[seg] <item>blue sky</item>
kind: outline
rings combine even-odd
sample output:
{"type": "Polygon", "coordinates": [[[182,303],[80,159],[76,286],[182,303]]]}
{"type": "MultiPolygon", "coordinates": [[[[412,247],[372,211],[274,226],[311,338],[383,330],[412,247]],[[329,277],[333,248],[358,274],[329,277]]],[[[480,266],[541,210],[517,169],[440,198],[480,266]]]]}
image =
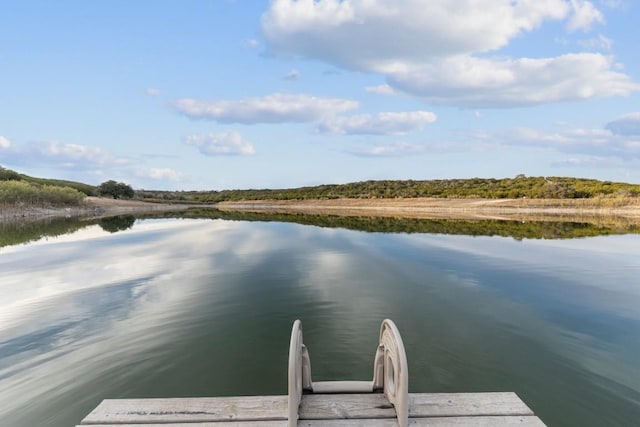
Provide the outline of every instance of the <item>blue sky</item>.
{"type": "Polygon", "coordinates": [[[198,189],[277,188],[378,179],[432,179],[472,177],[573,176],[640,183],[640,56],[638,52],[640,5],[630,0],[293,0],[107,1],[9,1],[0,2],[0,165],[31,175],[76,180],[96,184],[112,178],[144,189],[198,189]]]}

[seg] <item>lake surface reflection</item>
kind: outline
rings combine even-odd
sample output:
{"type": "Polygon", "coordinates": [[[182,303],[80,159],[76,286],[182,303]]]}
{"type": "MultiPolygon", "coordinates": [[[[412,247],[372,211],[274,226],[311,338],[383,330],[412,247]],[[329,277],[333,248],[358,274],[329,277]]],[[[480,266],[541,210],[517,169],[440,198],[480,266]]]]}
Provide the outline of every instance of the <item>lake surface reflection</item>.
{"type": "Polygon", "coordinates": [[[380,320],[391,317],[400,328],[408,355],[410,392],[515,391],[550,426],[639,425],[640,408],[640,236],[636,234],[553,240],[481,236],[368,232],[277,222],[182,219],[156,219],[103,227],[97,224],[26,244],[0,247],[0,426],[73,426],[104,398],[206,396],[261,394],[286,394],[286,362],[291,325],[297,317],[303,320],[304,336],[311,355],[314,379],[370,379],[380,320]]]}

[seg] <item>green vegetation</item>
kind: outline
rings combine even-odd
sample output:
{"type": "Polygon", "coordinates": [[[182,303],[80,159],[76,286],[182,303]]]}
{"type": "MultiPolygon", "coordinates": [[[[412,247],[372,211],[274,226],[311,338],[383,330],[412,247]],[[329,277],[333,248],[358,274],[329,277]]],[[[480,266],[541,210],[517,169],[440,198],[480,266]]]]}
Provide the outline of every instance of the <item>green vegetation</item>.
{"type": "Polygon", "coordinates": [[[0,205],[38,206],[55,205],[77,205],[86,195],[70,187],[61,187],[57,186],[36,184],[23,181],[0,181],[0,205]]]}
{"type": "Polygon", "coordinates": [[[199,203],[212,203],[226,201],[255,200],[292,200],[354,198],[404,198],[427,197],[452,198],[483,198],[494,199],[509,198],[554,199],[607,197],[612,196],[637,197],[640,193],[640,185],[588,179],[557,177],[527,177],[520,175],[514,178],[496,179],[473,178],[468,179],[434,180],[368,181],[337,185],[324,185],[289,189],[235,190],[211,191],[206,192],[188,191],[175,192],[140,190],[137,195],[145,200],[199,203]]]}
{"type": "MultiPolygon", "coordinates": [[[[167,191],[139,190],[135,192],[135,196],[143,201],[182,203],[213,203],[227,201],[266,200],[320,200],[344,198],[358,199],[431,197],[438,198],[456,198],[515,199],[519,198],[538,199],[580,199],[603,198],[607,200],[637,198],[640,194],[640,185],[588,179],[561,177],[527,177],[519,174],[516,178],[495,179],[481,178],[441,180],[391,180],[369,181],[342,184],[283,189],[262,189],[207,191],[167,191]]],[[[47,193],[52,187],[72,189],[85,195],[98,195],[116,198],[134,198],[134,190],[127,184],[110,180],[104,182],[98,187],[72,181],[54,180],[31,177],[0,167],[0,182],[4,186],[13,182],[26,183],[47,193]]],[[[16,203],[15,198],[10,200],[5,197],[14,197],[16,189],[0,192],[0,203],[16,203]]],[[[60,194],[54,193],[50,202],[45,195],[27,200],[42,200],[46,203],[70,203],[65,201],[59,202],[60,194]]],[[[35,190],[26,191],[28,187],[19,187],[27,197],[35,190]]]]}
{"type": "Polygon", "coordinates": [[[53,206],[78,204],[86,196],[93,196],[98,195],[116,198],[131,198],[135,195],[132,187],[124,183],[111,180],[104,182],[98,187],[72,181],[37,178],[28,176],[0,166],[0,205],[11,206],[40,206],[49,205],[53,206]]]}
{"type": "Polygon", "coordinates": [[[38,178],[25,175],[9,169],[4,168],[0,165],[0,182],[5,181],[20,181],[43,186],[62,187],[72,188],[88,196],[96,195],[96,187],[83,183],[71,181],[50,179],[38,178]]]}
{"type": "Polygon", "coordinates": [[[77,182],[36,178],[21,174],[12,170],[6,169],[0,166],[0,205],[7,206],[33,207],[36,206],[60,206],[77,205],[85,196],[95,194],[95,187],[77,182]]]}
{"type": "Polygon", "coordinates": [[[96,187],[86,184],[78,182],[72,181],[61,180],[40,178],[32,177],[25,175],[19,175],[22,177],[23,181],[35,184],[52,186],[56,187],[60,187],[71,188],[82,193],[87,196],[96,196],[96,187]]]}
{"type": "Polygon", "coordinates": [[[134,195],[134,191],[131,186],[121,182],[117,182],[113,180],[109,180],[102,183],[98,188],[98,195],[105,197],[111,197],[115,199],[131,199],[134,195]]]}
{"type": "Polygon", "coordinates": [[[17,181],[22,180],[22,178],[20,174],[12,170],[6,169],[2,167],[0,167],[0,181],[17,181]]]}

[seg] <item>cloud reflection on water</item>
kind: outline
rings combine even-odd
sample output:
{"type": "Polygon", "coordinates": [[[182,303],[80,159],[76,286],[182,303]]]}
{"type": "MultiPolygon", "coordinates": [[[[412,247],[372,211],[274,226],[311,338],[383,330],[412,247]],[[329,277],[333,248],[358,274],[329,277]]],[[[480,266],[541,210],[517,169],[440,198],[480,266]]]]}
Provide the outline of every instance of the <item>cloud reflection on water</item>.
{"type": "Polygon", "coordinates": [[[77,381],[100,376],[113,366],[113,361],[106,363],[102,354],[126,354],[130,342],[135,342],[136,351],[144,353],[145,345],[140,341],[148,341],[148,346],[160,346],[159,340],[169,340],[174,327],[168,314],[190,309],[183,306],[198,282],[197,277],[214,267],[215,253],[224,252],[227,259],[245,257],[263,249],[251,238],[234,248],[234,231],[243,228],[240,223],[190,221],[153,221],[140,224],[126,232],[113,235],[98,231],[96,226],[68,235],[14,248],[2,254],[0,261],[3,273],[0,290],[3,297],[0,303],[0,399],[3,403],[0,415],[33,405],[36,389],[40,396],[61,391],[69,382],[69,372],[73,371],[77,381]]]}
{"type": "MultiPolygon", "coordinates": [[[[638,340],[638,334],[640,290],[630,281],[640,265],[637,254],[631,250],[638,242],[638,235],[569,241],[515,240],[502,238],[368,233],[277,223],[187,220],[140,221],[130,230],[110,235],[93,226],[67,236],[7,249],[1,253],[0,316],[0,419],[12,425],[66,425],[79,419],[37,419],[58,403],[70,411],[85,412],[102,398],[166,392],[189,394],[202,389],[198,376],[210,378],[202,369],[214,362],[248,377],[253,370],[277,383],[282,375],[280,366],[260,366],[283,358],[275,348],[264,354],[255,350],[287,336],[291,318],[303,316],[306,342],[311,346],[315,372],[328,375],[358,372],[368,375],[380,319],[391,316],[399,323],[413,357],[412,367],[418,375],[411,384],[460,382],[460,375],[472,367],[495,370],[495,377],[517,375],[525,392],[536,394],[535,371],[524,373],[517,357],[495,352],[497,348],[520,344],[532,352],[547,352],[559,358],[551,366],[573,363],[570,372],[587,371],[640,392],[640,384],[633,356],[640,347],[624,340],[638,340]],[[150,389],[160,375],[177,378],[163,389],[150,389]],[[621,279],[611,284],[610,275],[621,279]]],[[[234,391],[236,373],[216,373],[217,391],[234,391]]],[[[253,384],[271,392],[274,385],[253,384]]]]}

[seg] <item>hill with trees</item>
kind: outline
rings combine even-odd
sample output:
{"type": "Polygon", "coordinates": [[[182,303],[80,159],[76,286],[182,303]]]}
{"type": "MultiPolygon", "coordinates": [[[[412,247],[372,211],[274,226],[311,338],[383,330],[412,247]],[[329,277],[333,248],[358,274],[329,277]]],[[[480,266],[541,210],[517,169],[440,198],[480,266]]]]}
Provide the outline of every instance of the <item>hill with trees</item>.
{"type": "Polygon", "coordinates": [[[527,177],[519,174],[516,178],[495,179],[491,178],[481,178],[438,180],[386,180],[357,182],[353,183],[284,189],[264,189],[208,191],[161,191],[139,190],[137,196],[145,200],[181,202],[190,203],[211,203],[227,201],[265,200],[295,200],[353,198],[364,199],[383,198],[412,198],[421,197],[502,199],[506,198],[563,199],[590,198],[604,196],[638,197],[640,193],[640,185],[590,179],[562,177],[527,177]]]}
{"type": "Polygon", "coordinates": [[[383,199],[424,197],[429,198],[528,199],[586,199],[600,197],[637,198],[640,194],[640,185],[591,179],[564,177],[527,177],[523,175],[504,179],[484,178],[434,180],[382,180],[282,189],[261,189],[206,191],[133,190],[128,184],[111,180],[103,182],[99,187],[78,182],[31,177],[0,166],[0,204],[48,204],[57,205],[76,204],[86,196],[99,196],[124,199],[133,198],[146,201],[197,204],[207,204],[230,201],[273,200],[322,200],[346,198],[351,199],[383,199]]]}
{"type": "Polygon", "coordinates": [[[130,198],[134,197],[134,191],[129,185],[110,180],[105,182],[98,187],[73,181],[40,178],[28,176],[0,166],[0,206],[19,206],[26,207],[52,205],[50,206],[58,206],[78,205],[86,196],[94,196],[98,195],[115,198],[130,198]]]}

